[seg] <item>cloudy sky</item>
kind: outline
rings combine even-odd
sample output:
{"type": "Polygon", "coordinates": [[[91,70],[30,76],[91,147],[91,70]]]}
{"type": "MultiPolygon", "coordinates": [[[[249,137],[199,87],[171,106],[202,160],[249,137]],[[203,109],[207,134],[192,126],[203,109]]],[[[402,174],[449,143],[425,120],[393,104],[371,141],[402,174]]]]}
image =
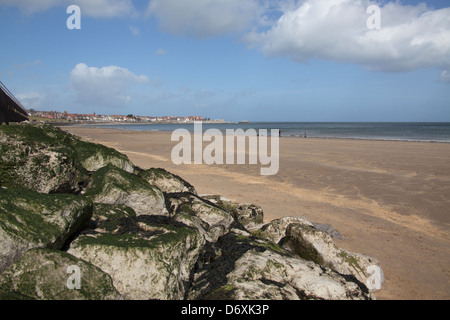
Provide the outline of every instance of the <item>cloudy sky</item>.
{"type": "Polygon", "coordinates": [[[13,0],[0,0],[0,32],[2,43],[0,54],[0,79],[27,108],[81,113],[155,115],[198,115],[229,120],[274,121],[450,121],[450,0],[425,1],[407,0],[398,1],[372,0],[13,0]],[[68,29],[67,22],[75,22],[72,11],[66,11],[71,4],[80,7],[81,29],[68,29]],[[368,10],[371,6],[378,6],[379,12],[368,10]]]}

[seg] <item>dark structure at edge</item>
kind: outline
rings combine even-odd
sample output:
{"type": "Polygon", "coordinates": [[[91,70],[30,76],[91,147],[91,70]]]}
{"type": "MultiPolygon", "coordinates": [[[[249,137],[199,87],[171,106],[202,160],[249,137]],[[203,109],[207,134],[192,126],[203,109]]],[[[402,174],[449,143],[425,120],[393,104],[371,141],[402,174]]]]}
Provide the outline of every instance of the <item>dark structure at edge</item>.
{"type": "Polygon", "coordinates": [[[28,113],[22,105],[6,87],[0,80],[0,125],[3,123],[9,124],[11,122],[20,122],[28,120],[28,113]]]}

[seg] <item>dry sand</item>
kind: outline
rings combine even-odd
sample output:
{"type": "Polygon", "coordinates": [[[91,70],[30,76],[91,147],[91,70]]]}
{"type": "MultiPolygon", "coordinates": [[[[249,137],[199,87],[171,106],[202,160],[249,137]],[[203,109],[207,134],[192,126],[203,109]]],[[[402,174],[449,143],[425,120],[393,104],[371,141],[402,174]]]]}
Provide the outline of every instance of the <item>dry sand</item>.
{"type": "Polygon", "coordinates": [[[140,132],[88,127],[67,127],[63,129],[90,141],[101,143],[114,148],[127,155],[134,164],[142,168],[161,167],[182,177],[194,185],[199,194],[219,194],[227,198],[242,202],[251,202],[262,206],[267,221],[286,216],[301,216],[313,222],[332,224],[343,236],[345,240],[335,240],[336,244],[345,249],[375,257],[380,260],[386,279],[381,290],[375,293],[376,299],[450,299],[450,144],[409,142],[324,139],[280,138],[280,168],[278,174],[273,176],[260,176],[260,165],[174,165],[171,160],[171,150],[179,142],[170,142],[171,132],[140,132]]]}

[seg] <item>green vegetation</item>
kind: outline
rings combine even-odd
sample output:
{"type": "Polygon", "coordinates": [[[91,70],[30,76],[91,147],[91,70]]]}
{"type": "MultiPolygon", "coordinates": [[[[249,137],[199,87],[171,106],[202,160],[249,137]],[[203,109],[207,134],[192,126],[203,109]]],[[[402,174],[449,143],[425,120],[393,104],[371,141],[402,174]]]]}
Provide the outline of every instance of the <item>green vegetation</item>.
{"type": "Polygon", "coordinates": [[[285,244],[289,247],[291,247],[296,254],[303,259],[308,261],[312,261],[320,265],[325,265],[325,262],[322,256],[316,249],[312,244],[307,242],[302,239],[298,239],[294,237],[290,236],[286,236],[285,240],[285,244]]]}
{"type": "Polygon", "coordinates": [[[81,224],[89,219],[92,213],[92,203],[83,197],[65,194],[54,194],[50,195],[38,193],[30,190],[24,189],[0,188],[0,226],[6,233],[10,235],[38,245],[51,245],[53,247],[60,247],[70,234],[66,234],[66,238],[61,238],[64,233],[65,228],[69,227],[70,222],[65,220],[61,215],[64,210],[69,207],[74,211],[80,210],[79,221],[72,226],[73,229],[79,228],[81,224]]]}
{"type": "Polygon", "coordinates": [[[85,194],[88,197],[95,198],[96,195],[108,193],[113,187],[127,193],[133,190],[137,190],[142,189],[151,192],[154,196],[158,196],[157,192],[160,190],[157,187],[150,185],[147,181],[136,175],[120,169],[110,164],[108,164],[96,171],[92,176],[92,182],[87,190],[85,194]]]}
{"type": "Polygon", "coordinates": [[[60,186],[66,191],[67,189],[76,191],[79,183],[87,179],[87,172],[83,167],[76,157],[77,152],[70,146],[70,142],[75,138],[53,127],[46,125],[37,126],[27,125],[11,125],[0,127],[0,179],[3,186],[18,187],[23,187],[40,191],[49,186],[50,191],[56,192],[60,186]]]}
{"type": "Polygon", "coordinates": [[[40,191],[39,186],[54,178],[52,183],[64,185],[64,192],[69,188],[76,192],[79,184],[88,180],[88,171],[99,169],[94,165],[101,166],[110,163],[118,167],[126,165],[133,167],[127,156],[103,145],[85,142],[76,137],[50,125],[33,125],[16,124],[16,125],[0,126],[0,180],[2,185],[14,187],[26,187],[40,191]]]}
{"type": "MultiPolygon", "coordinates": [[[[76,245],[77,247],[90,246],[108,246],[116,248],[121,248],[127,250],[131,248],[141,248],[156,249],[164,247],[171,244],[175,245],[184,243],[188,237],[196,237],[200,235],[197,230],[183,225],[179,226],[168,224],[161,225],[157,223],[143,222],[153,231],[149,232],[141,229],[144,236],[137,230],[131,232],[112,234],[105,234],[85,235],[79,238],[76,245]]],[[[111,228],[117,230],[121,228],[121,224],[124,220],[111,221],[111,228]]]]}
{"type": "Polygon", "coordinates": [[[251,245],[267,249],[280,253],[284,252],[284,251],[279,245],[264,239],[254,237],[250,237],[238,234],[236,237],[238,240],[246,242],[251,244],[251,245]]]}
{"type": "Polygon", "coordinates": [[[359,262],[358,258],[354,256],[350,256],[344,251],[343,250],[340,254],[341,257],[356,271],[362,274],[363,275],[365,275],[365,272],[359,264],[359,262]]]}
{"type": "Polygon", "coordinates": [[[0,299],[27,299],[42,299],[46,300],[77,299],[95,300],[108,298],[111,299],[119,299],[120,295],[114,287],[110,276],[95,266],[85,261],[79,259],[65,252],[46,249],[31,249],[20,259],[0,276],[0,299]],[[72,290],[66,287],[66,282],[68,277],[67,268],[73,264],[79,267],[82,273],[81,282],[81,286],[79,290],[72,290]]]}

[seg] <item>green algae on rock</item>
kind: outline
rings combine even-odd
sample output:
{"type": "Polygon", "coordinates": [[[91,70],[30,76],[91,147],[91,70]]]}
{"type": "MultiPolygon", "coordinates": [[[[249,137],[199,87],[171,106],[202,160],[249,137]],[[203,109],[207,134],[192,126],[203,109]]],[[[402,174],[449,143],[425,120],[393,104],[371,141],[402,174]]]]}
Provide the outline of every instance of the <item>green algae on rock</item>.
{"type": "Polygon", "coordinates": [[[40,127],[27,125],[11,125],[9,126],[0,126],[0,181],[3,186],[28,188],[43,193],[76,193],[80,191],[80,186],[87,178],[87,172],[77,159],[75,150],[69,146],[71,138],[67,135],[49,126],[40,127]]]}
{"type": "Polygon", "coordinates": [[[210,202],[192,193],[172,193],[170,194],[166,194],[166,205],[174,219],[190,226],[196,227],[205,237],[206,240],[215,242],[221,236],[227,233],[232,225],[235,221],[230,213],[224,210],[210,202]]]}
{"type": "Polygon", "coordinates": [[[218,195],[212,195],[208,196],[203,196],[224,210],[232,214],[233,218],[247,228],[253,228],[263,223],[263,209],[259,206],[254,204],[248,203],[240,203],[226,199],[218,195]]]}
{"type": "Polygon", "coordinates": [[[180,177],[165,170],[161,168],[152,168],[145,170],[140,169],[138,175],[139,175],[152,185],[156,186],[164,192],[167,193],[171,193],[188,192],[196,194],[195,188],[189,183],[180,177]]]}
{"type": "Polygon", "coordinates": [[[61,194],[50,195],[38,193],[30,190],[22,189],[0,188],[0,272],[23,255],[26,250],[37,247],[46,248],[61,249],[66,241],[78,230],[89,221],[92,214],[92,202],[85,198],[73,195],[61,194]]]}
{"type": "Polygon", "coordinates": [[[127,299],[184,299],[189,283],[192,271],[205,241],[197,230],[162,216],[146,216],[142,215],[135,218],[124,218],[119,221],[114,233],[105,234],[99,233],[87,233],[82,235],[72,243],[68,253],[88,261],[111,275],[114,283],[119,292],[127,299]]]}
{"type": "Polygon", "coordinates": [[[361,283],[315,263],[294,257],[286,250],[273,244],[268,240],[260,239],[243,230],[233,229],[217,241],[206,246],[199,258],[199,267],[194,275],[194,280],[188,296],[189,299],[238,300],[258,300],[262,299],[273,300],[303,300],[307,299],[322,300],[328,299],[351,300],[357,300],[372,299],[373,297],[361,283]]]}
{"type": "Polygon", "coordinates": [[[121,204],[126,205],[133,209],[137,215],[145,214],[148,215],[167,215],[167,211],[165,207],[165,199],[162,191],[158,188],[149,184],[147,181],[138,176],[108,164],[100,169],[93,173],[90,184],[86,190],[85,196],[91,199],[96,203],[113,204],[121,204]]]}
{"type": "Polygon", "coordinates": [[[49,125],[39,125],[17,124],[6,126],[0,126],[0,183],[5,186],[24,187],[43,193],[77,193],[81,190],[81,186],[88,178],[88,171],[95,171],[108,164],[115,166],[128,172],[134,172],[134,167],[126,155],[122,154],[115,150],[102,145],[86,142],[70,134],[49,125]]]}
{"type": "Polygon", "coordinates": [[[100,269],[85,261],[77,258],[65,252],[47,249],[30,249],[14,264],[5,270],[0,276],[0,299],[23,299],[46,300],[121,300],[121,296],[113,285],[111,277],[100,269]],[[78,289],[67,284],[70,279],[71,271],[74,265],[79,271],[80,281],[78,289]]]}
{"type": "Polygon", "coordinates": [[[100,144],[86,142],[75,138],[71,141],[71,145],[76,152],[77,157],[80,162],[85,169],[89,171],[96,171],[101,168],[109,164],[130,173],[134,173],[134,166],[127,156],[121,153],[114,149],[105,146],[100,144]]]}

